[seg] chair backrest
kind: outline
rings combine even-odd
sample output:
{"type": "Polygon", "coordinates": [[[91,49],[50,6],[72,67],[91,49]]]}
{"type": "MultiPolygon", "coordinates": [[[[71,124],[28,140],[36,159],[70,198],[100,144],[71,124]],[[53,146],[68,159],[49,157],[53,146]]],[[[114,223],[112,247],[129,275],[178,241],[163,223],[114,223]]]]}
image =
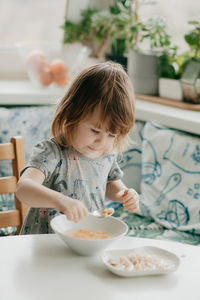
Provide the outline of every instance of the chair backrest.
{"type": "MultiPolygon", "coordinates": [[[[0,194],[5,194],[15,193],[17,183],[20,177],[20,171],[24,168],[25,164],[25,160],[24,145],[23,138],[19,136],[15,136],[17,137],[12,137],[9,143],[0,144],[0,161],[8,160],[12,160],[12,175],[7,177],[0,177],[0,194]]],[[[11,226],[17,226],[17,233],[18,235],[25,217],[27,210],[27,206],[18,200],[15,194],[14,194],[15,206],[15,210],[1,211],[0,214],[0,228],[3,228],[11,226]]]]}

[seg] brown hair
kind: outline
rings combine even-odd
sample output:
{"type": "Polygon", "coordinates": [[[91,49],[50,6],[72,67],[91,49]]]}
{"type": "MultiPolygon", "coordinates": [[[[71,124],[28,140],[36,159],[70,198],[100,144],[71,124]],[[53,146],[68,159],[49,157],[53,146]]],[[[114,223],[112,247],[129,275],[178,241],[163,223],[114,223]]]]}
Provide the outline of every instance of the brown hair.
{"type": "Polygon", "coordinates": [[[111,62],[104,62],[89,67],[80,72],[75,79],[65,95],[58,104],[52,125],[52,135],[60,145],[72,145],[73,135],[76,127],[79,122],[89,116],[93,112],[95,108],[100,107],[101,115],[101,123],[108,120],[108,131],[112,133],[117,133],[117,137],[115,142],[114,149],[120,152],[124,150],[128,144],[128,133],[134,124],[134,103],[135,101],[133,88],[129,77],[121,65],[111,62]]]}

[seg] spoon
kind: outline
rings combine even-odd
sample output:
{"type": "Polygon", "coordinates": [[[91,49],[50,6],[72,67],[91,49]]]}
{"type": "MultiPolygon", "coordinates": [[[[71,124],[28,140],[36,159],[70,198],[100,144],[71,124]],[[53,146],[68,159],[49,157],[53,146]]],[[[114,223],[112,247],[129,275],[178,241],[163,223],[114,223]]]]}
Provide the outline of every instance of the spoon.
{"type": "MultiPolygon", "coordinates": [[[[96,210],[88,214],[98,217],[105,217],[113,215],[114,211],[115,212],[114,208],[110,207],[107,207],[103,209],[96,210]]],[[[60,212],[60,214],[65,214],[62,212],[60,212]]]]}
{"type": "Polygon", "coordinates": [[[106,207],[106,208],[100,210],[96,210],[91,213],[93,216],[101,217],[105,217],[113,215],[114,211],[114,208],[110,207],[106,207]]]}

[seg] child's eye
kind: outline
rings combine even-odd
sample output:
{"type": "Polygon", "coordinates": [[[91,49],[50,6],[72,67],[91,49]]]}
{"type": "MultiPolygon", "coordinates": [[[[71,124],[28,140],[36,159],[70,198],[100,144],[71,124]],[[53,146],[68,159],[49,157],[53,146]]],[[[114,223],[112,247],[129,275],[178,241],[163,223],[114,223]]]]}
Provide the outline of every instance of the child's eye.
{"type": "Polygon", "coordinates": [[[91,131],[96,134],[99,134],[101,132],[97,130],[92,128],[91,131]]]}
{"type": "Polygon", "coordinates": [[[115,138],[117,136],[114,134],[109,134],[110,139],[111,138],[115,138]]]}

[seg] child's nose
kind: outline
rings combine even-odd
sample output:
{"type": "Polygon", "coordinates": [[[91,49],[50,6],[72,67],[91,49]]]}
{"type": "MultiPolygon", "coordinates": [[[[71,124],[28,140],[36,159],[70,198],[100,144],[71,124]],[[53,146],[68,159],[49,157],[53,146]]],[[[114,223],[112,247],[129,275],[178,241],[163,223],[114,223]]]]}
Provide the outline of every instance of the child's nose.
{"type": "Polygon", "coordinates": [[[99,135],[96,139],[95,142],[97,143],[101,143],[101,144],[105,143],[105,137],[103,135],[99,135]]]}

